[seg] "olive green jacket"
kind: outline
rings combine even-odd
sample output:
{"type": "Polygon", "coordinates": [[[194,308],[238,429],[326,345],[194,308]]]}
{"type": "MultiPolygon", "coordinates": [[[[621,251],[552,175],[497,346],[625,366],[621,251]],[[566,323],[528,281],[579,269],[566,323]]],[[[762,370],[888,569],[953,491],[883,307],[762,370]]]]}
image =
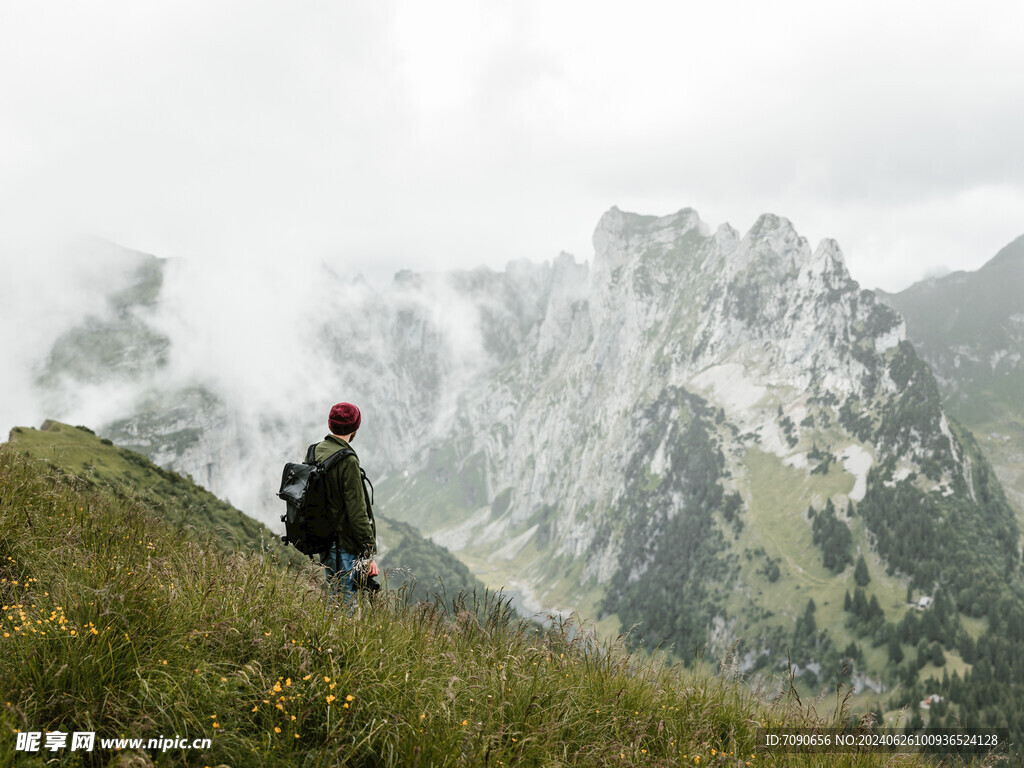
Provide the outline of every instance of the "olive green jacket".
{"type": "MultiPolygon", "coordinates": [[[[369,496],[362,482],[358,455],[349,455],[334,466],[327,475],[327,505],[332,516],[337,522],[337,530],[341,549],[355,556],[369,556],[376,553],[376,529],[369,496]]],[[[354,450],[346,441],[334,435],[329,435],[315,447],[314,460],[321,462],[342,449],[354,450]]]]}

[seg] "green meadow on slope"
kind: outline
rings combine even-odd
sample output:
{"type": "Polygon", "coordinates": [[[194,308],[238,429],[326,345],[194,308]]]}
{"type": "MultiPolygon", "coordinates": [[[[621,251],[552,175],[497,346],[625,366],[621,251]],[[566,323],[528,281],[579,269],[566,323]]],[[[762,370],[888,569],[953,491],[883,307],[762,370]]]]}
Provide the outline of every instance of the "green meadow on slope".
{"type": "MultiPolygon", "coordinates": [[[[45,434],[24,430],[0,448],[0,692],[0,765],[27,765],[290,765],[410,766],[415,765],[820,765],[824,757],[759,750],[757,729],[768,722],[795,727],[823,723],[792,695],[770,703],[738,681],[662,665],[646,656],[629,656],[620,645],[599,644],[576,626],[561,625],[542,631],[515,618],[505,602],[483,595],[456,601],[413,602],[405,591],[393,591],[351,615],[326,599],[320,570],[304,561],[289,562],[259,540],[260,527],[240,516],[229,538],[207,498],[122,453],[91,457],[75,450],[96,437],[81,429],[51,424],[56,441],[43,448],[45,434]],[[15,752],[17,731],[93,731],[103,737],[212,739],[206,750],[15,752]],[[117,457],[135,467],[131,486],[118,479],[117,457]]],[[[841,766],[922,764],[914,756],[831,754],[827,763],[841,766]]],[[[825,724],[845,717],[842,693],[818,709],[832,711],[825,724]]]]}
{"type": "MultiPolygon", "coordinates": [[[[87,428],[46,421],[41,429],[15,428],[11,435],[11,444],[35,457],[84,479],[91,488],[105,488],[119,497],[137,496],[153,511],[180,530],[195,527],[214,531],[225,540],[250,549],[271,549],[283,562],[304,564],[309,560],[294,549],[278,546],[279,536],[260,523],[187,478],[159,467],[144,456],[100,438],[87,428]]],[[[377,515],[378,537],[382,550],[381,565],[392,570],[394,586],[406,580],[416,581],[411,587],[416,598],[426,598],[437,592],[483,591],[483,586],[464,565],[441,547],[421,537],[409,525],[377,515]]],[[[268,478],[268,484],[278,479],[268,478]]]]}

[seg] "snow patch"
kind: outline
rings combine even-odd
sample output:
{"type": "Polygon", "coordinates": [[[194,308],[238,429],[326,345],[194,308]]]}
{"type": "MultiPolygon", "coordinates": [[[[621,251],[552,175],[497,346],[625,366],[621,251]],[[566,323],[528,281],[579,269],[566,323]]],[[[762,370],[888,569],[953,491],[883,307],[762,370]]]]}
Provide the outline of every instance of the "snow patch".
{"type": "Polygon", "coordinates": [[[879,336],[874,339],[874,349],[877,354],[881,354],[899,345],[906,337],[906,327],[904,322],[900,322],[895,328],[879,336]]]}
{"type": "Polygon", "coordinates": [[[755,431],[759,434],[761,438],[759,446],[762,450],[772,454],[784,460],[789,456],[792,449],[787,442],[782,429],[773,419],[758,426],[755,431]]]}
{"type": "Polygon", "coordinates": [[[652,459],[650,466],[650,471],[654,476],[664,477],[667,473],[668,465],[668,461],[666,449],[666,442],[662,441],[659,445],[652,459]]]}
{"type": "Polygon", "coordinates": [[[873,461],[872,455],[859,445],[850,445],[842,451],[842,460],[844,469],[855,477],[854,487],[849,494],[849,498],[858,502],[865,498],[867,475],[873,461]]]}
{"type": "Polygon", "coordinates": [[[901,482],[909,477],[914,471],[914,467],[907,463],[904,463],[893,472],[893,483],[901,482]]]}
{"type": "Polygon", "coordinates": [[[783,458],[782,463],[787,466],[797,469],[807,469],[809,465],[808,458],[806,453],[797,453],[783,458]]]}
{"type": "Polygon", "coordinates": [[[746,372],[743,365],[736,363],[725,363],[708,368],[690,379],[690,385],[712,396],[708,398],[721,405],[729,412],[751,410],[761,399],[767,390],[764,386],[758,385],[746,378],[746,372]]]}

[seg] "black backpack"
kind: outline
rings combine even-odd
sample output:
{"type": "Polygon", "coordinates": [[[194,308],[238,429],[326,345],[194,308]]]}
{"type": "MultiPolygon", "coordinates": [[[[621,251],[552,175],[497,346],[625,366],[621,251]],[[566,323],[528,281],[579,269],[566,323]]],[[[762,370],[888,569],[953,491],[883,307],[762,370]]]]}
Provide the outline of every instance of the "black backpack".
{"type": "Polygon", "coordinates": [[[326,475],[333,466],[346,457],[355,453],[351,448],[343,448],[318,464],[314,458],[316,443],[309,446],[304,463],[287,463],[284,467],[280,490],[277,495],[287,503],[287,513],[281,516],[281,521],[285,523],[285,533],[281,541],[286,545],[291,544],[299,551],[310,556],[326,552],[337,542],[336,531],[336,522],[331,516],[326,503],[326,475]]]}

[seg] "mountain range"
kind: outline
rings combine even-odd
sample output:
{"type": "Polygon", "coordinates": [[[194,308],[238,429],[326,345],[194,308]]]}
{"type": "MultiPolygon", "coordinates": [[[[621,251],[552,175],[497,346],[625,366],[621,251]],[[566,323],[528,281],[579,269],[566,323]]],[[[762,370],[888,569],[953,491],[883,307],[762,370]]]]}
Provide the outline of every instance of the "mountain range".
{"type": "Polygon", "coordinates": [[[906,319],[909,338],[935,375],[947,410],[972,431],[993,466],[1019,514],[1024,508],[1024,293],[1024,236],[1011,242],[976,272],[958,272],[922,281],[895,295],[877,291],[881,300],[898,311],[906,319]]]}
{"type": "Polygon", "coordinates": [[[725,224],[712,232],[691,208],[660,218],[610,209],[597,224],[591,263],[563,254],[552,262],[443,274],[402,273],[382,292],[324,265],[290,314],[287,333],[264,342],[285,376],[225,376],[235,366],[189,365],[190,351],[221,339],[219,360],[235,354],[232,328],[193,327],[181,319],[205,310],[183,265],[140,254],[104,308],[62,334],[39,362],[34,385],[59,419],[87,409],[88,398],[117,396],[97,432],[190,476],[270,524],[278,517],[271,493],[280,465],[323,434],[325,412],[336,399],[357,402],[366,415],[356,448],[375,477],[380,515],[405,523],[449,549],[488,585],[509,587],[527,610],[580,613],[607,633],[631,630],[635,642],[670,648],[685,660],[700,652],[752,673],[793,671],[809,690],[839,678],[853,683],[868,705],[890,710],[942,691],[958,717],[986,719],[997,710],[1022,733],[1018,694],[1024,671],[1000,669],[1014,653],[1014,629],[1021,614],[1020,521],[999,480],[1014,492],[1020,442],[1019,307],[1006,275],[1020,270],[1020,240],[974,275],[951,276],[892,296],[862,289],[848,273],[838,244],[827,239],[813,249],[786,218],[765,214],[744,234],[725,224]],[[999,695],[969,698],[994,678],[999,695]],[[1003,304],[985,297],[992,286],[1003,291],[1003,304]]]}

